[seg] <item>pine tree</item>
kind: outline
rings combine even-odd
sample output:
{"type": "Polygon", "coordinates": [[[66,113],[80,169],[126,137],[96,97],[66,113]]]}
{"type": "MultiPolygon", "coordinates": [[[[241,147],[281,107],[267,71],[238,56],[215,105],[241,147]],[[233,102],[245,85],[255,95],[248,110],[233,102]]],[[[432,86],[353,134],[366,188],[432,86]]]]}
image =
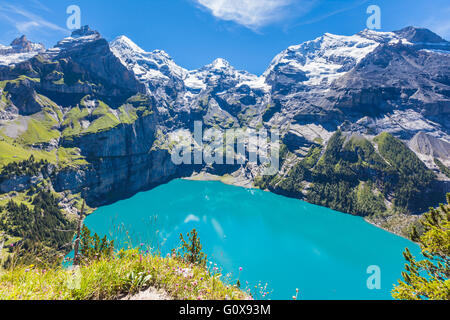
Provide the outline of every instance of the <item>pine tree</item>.
{"type": "Polygon", "coordinates": [[[204,266],[206,265],[206,258],[207,258],[206,254],[202,252],[202,246],[196,230],[194,228],[191,232],[187,233],[187,235],[189,242],[185,240],[182,234],[180,234],[180,238],[182,245],[182,249],[184,252],[184,258],[187,262],[204,266]]]}
{"type": "Polygon", "coordinates": [[[80,239],[81,237],[80,246],[80,260],[85,264],[89,264],[92,260],[96,259],[100,259],[102,257],[108,257],[112,255],[114,251],[114,241],[109,241],[106,236],[101,239],[96,232],[92,236],[90,230],[84,224],[81,231],[80,239]]]}
{"type": "Polygon", "coordinates": [[[92,240],[91,232],[84,224],[81,231],[80,240],[80,253],[81,257],[88,258],[92,257],[91,256],[92,240]]]}
{"type": "Polygon", "coordinates": [[[411,235],[412,239],[420,244],[423,256],[427,258],[418,262],[407,248],[403,254],[408,264],[405,265],[405,270],[402,274],[404,281],[399,280],[399,285],[395,287],[392,293],[393,297],[397,299],[408,300],[450,300],[450,204],[450,194],[447,194],[447,205],[442,205],[437,209],[431,208],[429,213],[425,214],[424,219],[421,224],[424,230],[424,234],[420,235],[416,227],[414,228],[411,235]]]}

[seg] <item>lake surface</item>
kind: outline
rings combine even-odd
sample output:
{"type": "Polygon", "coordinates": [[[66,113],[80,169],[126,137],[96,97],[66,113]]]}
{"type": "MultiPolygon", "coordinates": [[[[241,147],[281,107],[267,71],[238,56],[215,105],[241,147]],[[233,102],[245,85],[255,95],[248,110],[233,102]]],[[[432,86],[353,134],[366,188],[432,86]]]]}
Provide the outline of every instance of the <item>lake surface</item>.
{"type": "Polygon", "coordinates": [[[240,188],[213,181],[175,180],[169,183],[109,206],[102,207],[85,219],[85,223],[91,230],[116,240],[122,246],[146,244],[160,250],[164,255],[180,245],[179,235],[197,228],[205,253],[226,273],[233,273],[232,279],[237,280],[240,267],[244,268],[239,278],[242,286],[268,283],[269,299],[291,299],[298,287],[300,299],[391,299],[390,291],[401,275],[405,263],[402,253],[407,246],[416,256],[421,251],[414,243],[373,226],[362,219],[325,208],[259,190],[240,188]],[[366,280],[372,275],[367,273],[367,267],[376,265],[381,270],[381,290],[369,290],[366,280]],[[129,231],[127,237],[123,230],[129,231]]]}

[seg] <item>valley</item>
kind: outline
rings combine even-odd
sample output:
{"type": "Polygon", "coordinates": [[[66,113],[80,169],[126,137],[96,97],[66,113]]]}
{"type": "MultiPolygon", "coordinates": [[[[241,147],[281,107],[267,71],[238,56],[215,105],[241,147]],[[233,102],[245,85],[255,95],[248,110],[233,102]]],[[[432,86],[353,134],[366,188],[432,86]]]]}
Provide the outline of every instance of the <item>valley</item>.
{"type": "MultiPolygon", "coordinates": [[[[429,30],[410,27],[394,32],[363,31],[351,36],[326,34],[314,40],[290,47],[276,56],[266,71],[260,76],[234,69],[226,60],[220,58],[198,70],[187,70],[177,65],[167,53],[161,50],[146,52],[124,35],[109,42],[86,25],[48,50],[22,37],[0,52],[0,220],[8,227],[6,245],[17,245],[29,234],[7,214],[13,206],[21,215],[37,208],[41,197],[54,197],[54,216],[44,230],[58,223],[69,226],[79,213],[85,200],[90,214],[95,208],[115,203],[179,178],[214,175],[243,184],[358,216],[402,236],[408,236],[411,227],[430,206],[436,207],[450,190],[448,171],[450,164],[450,62],[450,43],[429,30]],[[170,138],[184,132],[193,132],[195,121],[201,121],[204,127],[222,130],[237,128],[279,130],[281,134],[280,153],[281,169],[273,176],[263,176],[264,166],[251,163],[228,165],[175,165],[170,157],[175,145],[170,138]]],[[[52,250],[59,250],[66,236],[60,235],[55,243],[39,243],[52,250]]]]}

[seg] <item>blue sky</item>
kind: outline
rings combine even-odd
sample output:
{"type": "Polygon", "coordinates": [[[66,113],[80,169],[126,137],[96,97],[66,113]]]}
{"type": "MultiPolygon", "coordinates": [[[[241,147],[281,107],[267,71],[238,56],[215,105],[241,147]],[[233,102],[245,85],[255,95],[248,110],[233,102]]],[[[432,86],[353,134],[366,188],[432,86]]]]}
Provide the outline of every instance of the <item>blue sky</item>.
{"type": "Polygon", "coordinates": [[[122,1],[100,0],[2,0],[0,4],[0,43],[8,44],[16,37],[25,33],[31,40],[44,43],[47,47],[51,47],[59,40],[70,33],[66,28],[67,15],[66,10],[69,5],[78,5],[81,9],[82,25],[88,24],[99,32],[109,41],[120,35],[125,34],[145,50],[162,49],[171,55],[177,64],[189,69],[195,69],[209,63],[219,57],[224,58],[237,68],[260,74],[266,69],[274,56],[289,46],[313,39],[327,32],[337,34],[351,35],[365,28],[368,16],[366,12],[368,5],[378,5],[381,9],[381,25],[383,31],[392,31],[410,25],[430,28],[445,38],[450,39],[450,2],[446,0],[421,1],[417,0],[216,0],[132,0],[122,1]]]}

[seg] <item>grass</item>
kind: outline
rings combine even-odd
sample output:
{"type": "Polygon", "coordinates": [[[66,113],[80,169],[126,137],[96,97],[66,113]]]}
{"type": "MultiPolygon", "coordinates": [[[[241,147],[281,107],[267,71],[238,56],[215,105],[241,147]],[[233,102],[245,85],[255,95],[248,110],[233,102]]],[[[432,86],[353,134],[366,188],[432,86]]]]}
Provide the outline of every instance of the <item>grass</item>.
{"type": "Polygon", "coordinates": [[[125,106],[121,106],[119,109],[119,117],[121,122],[127,124],[131,124],[135,122],[138,118],[137,114],[135,109],[131,107],[132,108],[128,108],[125,106]]]}
{"type": "Polygon", "coordinates": [[[57,129],[62,118],[62,114],[60,108],[52,101],[46,97],[38,94],[37,101],[43,108],[41,112],[39,112],[31,116],[27,124],[27,129],[20,137],[21,143],[25,145],[32,145],[49,142],[54,139],[58,139],[60,137],[60,133],[57,129]]]}
{"type": "Polygon", "coordinates": [[[45,270],[35,268],[34,266],[22,267],[0,273],[0,300],[113,300],[129,294],[133,294],[151,287],[162,289],[168,293],[173,299],[182,300],[241,300],[251,298],[248,294],[233,286],[223,281],[221,273],[213,273],[202,267],[184,262],[178,258],[168,257],[163,257],[146,253],[138,248],[119,252],[111,258],[102,258],[93,262],[87,266],[83,266],[76,272],[61,268],[45,270]]]}
{"type": "MultiPolygon", "coordinates": [[[[29,119],[28,126],[26,132],[20,136],[20,137],[25,145],[32,145],[40,143],[44,143],[49,142],[54,139],[58,139],[60,137],[60,133],[58,130],[52,129],[52,122],[47,119],[40,121],[36,119],[29,119]]],[[[47,114],[45,117],[47,118],[47,114]]]]}
{"type": "MultiPolygon", "coordinates": [[[[32,201],[31,197],[26,194],[26,192],[14,192],[14,191],[7,194],[2,194],[2,196],[0,199],[0,206],[6,206],[7,203],[12,199],[17,203],[24,204],[30,208],[32,208],[31,201],[32,203],[32,201]]],[[[2,213],[2,211],[0,211],[0,216],[2,213]]]]}
{"type": "Polygon", "coordinates": [[[89,134],[90,133],[96,133],[109,130],[120,124],[120,122],[117,118],[116,116],[111,113],[107,113],[99,118],[93,122],[91,124],[83,133],[89,134]]]}
{"type": "Polygon", "coordinates": [[[125,123],[133,123],[137,118],[129,115],[124,109],[119,110],[121,121],[116,117],[108,106],[103,102],[97,99],[97,106],[90,115],[88,108],[82,106],[86,106],[86,96],[81,102],[82,108],[76,107],[71,109],[66,115],[63,125],[64,129],[63,134],[64,137],[70,137],[78,135],[96,133],[112,129],[121,123],[122,117],[124,117],[125,123]],[[81,121],[89,119],[90,118],[94,118],[94,119],[85,130],[81,125],[81,121]]]}
{"type": "Polygon", "coordinates": [[[56,163],[56,155],[50,152],[27,149],[17,144],[8,142],[9,141],[3,140],[0,135],[0,168],[8,163],[20,161],[24,160],[29,159],[32,154],[36,160],[46,160],[52,163],[56,163]]]}
{"type": "Polygon", "coordinates": [[[12,80],[8,80],[0,81],[0,88],[4,88],[8,83],[20,84],[19,83],[24,80],[29,80],[35,82],[40,82],[40,78],[33,78],[23,75],[22,75],[17,78],[12,80]]]}
{"type": "Polygon", "coordinates": [[[67,137],[69,136],[73,136],[77,135],[81,133],[83,129],[80,122],[83,119],[89,116],[89,110],[86,108],[82,108],[81,110],[78,106],[71,109],[70,110],[65,116],[65,121],[62,123],[65,128],[63,132],[63,136],[67,137]]]}
{"type": "Polygon", "coordinates": [[[68,167],[72,167],[76,168],[90,164],[85,160],[85,157],[80,154],[80,150],[77,148],[67,148],[61,147],[57,149],[58,161],[58,165],[63,168],[68,167]]]}

